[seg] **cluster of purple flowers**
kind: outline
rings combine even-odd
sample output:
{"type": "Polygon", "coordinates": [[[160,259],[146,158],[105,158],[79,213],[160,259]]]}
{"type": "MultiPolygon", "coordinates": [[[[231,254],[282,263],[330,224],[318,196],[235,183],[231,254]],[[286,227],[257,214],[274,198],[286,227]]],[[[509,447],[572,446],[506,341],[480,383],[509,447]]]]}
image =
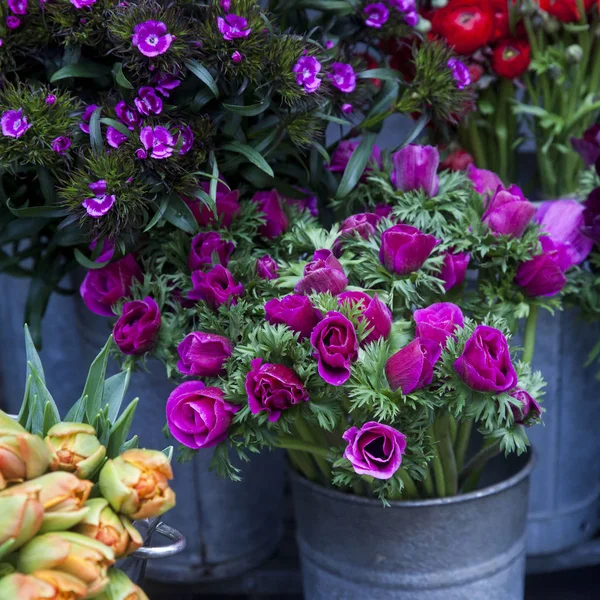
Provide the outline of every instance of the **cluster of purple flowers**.
{"type": "Polygon", "coordinates": [[[364,7],[364,12],[365,24],[369,27],[380,29],[390,19],[390,10],[396,11],[402,15],[405,23],[413,28],[418,23],[419,19],[415,0],[388,0],[384,2],[371,3],[364,7]]]}

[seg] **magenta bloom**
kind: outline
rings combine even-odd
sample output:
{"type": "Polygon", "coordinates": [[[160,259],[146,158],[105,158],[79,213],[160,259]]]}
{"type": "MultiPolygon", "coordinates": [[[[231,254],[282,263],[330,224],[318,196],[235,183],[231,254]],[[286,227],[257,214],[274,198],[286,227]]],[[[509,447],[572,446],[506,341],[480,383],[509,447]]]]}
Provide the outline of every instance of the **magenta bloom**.
{"type": "Polygon", "coordinates": [[[464,328],[464,317],[462,311],[457,305],[450,303],[435,303],[426,308],[417,310],[412,314],[416,325],[415,335],[422,340],[426,339],[434,342],[444,349],[450,336],[455,337],[456,330],[464,328]]]}
{"type": "Polygon", "coordinates": [[[313,217],[318,217],[318,199],[313,193],[306,189],[298,188],[300,192],[303,192],[307,195],[302,198],[294,198],[281,196],[282,201],[289,205],[294,206],[301,212],[307,209],[313,217]]]}
{"type": "Polygon", "coordinates": [[[356,88],[356,75],[353,68],[350,64],[336,62],[331,65],[331,71],[328,75],[332,85],[344,93],[352,93],[356,88]]]}
{"type": "Polygon", "coordinates": [[[501,235],[508,235],[514,237],[521,237],[534,216],[536,210],[533,204],[526,199],[520,189],[516,185],[511,185],[507,190],[498,189],[492,198],[482,218],[482,222],[487,225],[494,234],[501,235]]]}
{"type": "Polygon", "coordinates": [[[585,225],[585,205],[573,199],[565,199],[545,202],[538,208],[535,220],[541,225],[541,229],[548,234],[556,246],[563,245],[570,259],[570,266],[580,264],[587,258],[593,247],[593,241],[584,235],[581,230],[585,225]]]}
{"type": "Polygon", "coordinates": [[[122,353],[130,355],[140,355],[150,350],[155,344],[161,325],[161,314],[157,304],[151,297],[147,297],[142,300],[136,300],[125,303],[123,307],[122,315],[117,321],[113,330],[114,340],[122,353]]]}
{"type": "Polygon", "coordinates": [[[542,254],[537,255],[519,265],[514,282],[521,287],[528,296],[554,296],[562,290],[567,282],[564,272],[571,263],[571,259],[564,246],[556,246],[549,236],[541,236],[540,241],[542,248],[542,254]]]}
{"type": "Polygon", "coordinates": [[[369,326],[370,332],[366,338],[362,342],[363,345],[382,338],[387,338],[391,330],[393,319],[391,311],[376,295],[372,298],[366,293],[359,291],[342,292],[337,298],[340,305],[347,301],[354,307],[360,307],[362,311],[360,322],[366,320],[369,326]]]}
{"type": "Polygon", "coordinates": [[[215,387],[206,387],[201,381],[189,381],[181,384],[171,393],[166,405],[166,416],[169,429],[173,436],[182,444],[193,449],[209,448],[217,445],[225,440],[234,415],[240,407],[225,401],[223,391],[215,387]]]}
{"type": "Polygon", "coordinates": [[[48,94],[46,98],[45,97],[45,102],[48,106],[52,106],[56,103],[57,99],[55,95],[53,94],[48,94]]]}
{"type": "Polygon", "coordinates": [[[143,275],[139,266],[131,254],[119,260],[111,263],[100,269],[90,269],[80,287],[80,294],[88,309],[98,315],[110,317],[115,316],[111,307],[129,294],[134,280],[142,281],[143,275]]]}
{"type": "Polygon", "coordinates": [[[583,204],[585,208],[583,213],[584,221],[584,226],[581,228],[581,232],[595,243],[600,245],[600,188],[596,188],[591,192],[586,200],[583,204]]]}
{"type": "Polygon", "coordinates": [[[286,232],[288,225],[288,218],[283,208],[281,200],[277,191],[274,189],[270,191],[260,191],[255,193],[252,198],[252,201],[257,204],[260,211],[264,216],[265,222],[259,229],[261,235],[269,239],[274,239],[286,232]]]}
{"type": "Polygon", "coordinates": [[[278,279],[278,270],[279,268],[276,262],[271,256],[267,254],[257,259],[256,264],[256,269],[257,275],[262,279],[269,280],[278,279]]]}
{"type": "Polygon", "coordinates": [[[398,224],[384,231],[382,235],[380,253],[380,261],[389,272],[401,275],[406,275],[420,269],[430,255],[437,242],[434,236],[422,233],[419,229],[405,224],[398,224]]]}
{"type": "Polygon", "coordinates": [[[125,101],[119,101],[115,107],[115,111],[118,119],[124,124],[132,131],[141,124],[141,119],[138,113],[132,108],[127,105],[125,101]]]}
{"type": "Polygon", "coordinates": [[[457,89],[461,90],[467,87],[471,84],[471,76],[469,71],[465,64],[457,58],[453,57],[448,60],[447,65],[451,72],[453,78],[456,84],[457,89]]]}
{"type": "Polygon", "coordinates": [[[88,198],[82,202],[82,206],[85,208],[88,215],[93,218],[98,218],[106,214],[111,208],[117,199],[115,195],[106,193],[106,180],[100,180],[96,182],[88,184],[88,186],[96,196],[88,198]]]}
{"type": "Polygon", "coordinates": [[[241,63],[243,59],[243,55],[238,51],[237,50],[232,53],[231,60],[236,64],[237,64],[241,63]]]}
{"type": "Polygon", "coordinates": [[[227,12],[230,10],[231,6],[231,0],[219,0],[219,4],[222,9],[226,12],[227,12]]]}
{"type": "Polygon", "coordinates": [[[154,88],[145,86],[147,87],[141,87],[138,91],[138,97],[135,98],[134,103],[139,113],[146,116],[150,114],[159,114],[162,112],[163,104],[162,100],[156,93],[154,88]]]}
{"type": "Polygon", "coordinates": [[[389,11],[385,4],[380,2],[378,3],[373,3],[368,5],[363,9],[366,16],[365,23],[367,26],[379,29],[386,23],[389,17],[389,11]]]}
{"type": "MultiPolygon", "coordinates": [[[[233,219],[240,213],[239,198],[239,190],[231,190],[220,181],[217,185],[216,200],[217,217],[221,225],[227,228],[231,226],[233,219]]],[[[204,227],[209,225],[213,225],[216,221],[215,216],[211,209],[204,204],[200,199],[194,198],[183,197],[184,201],[188,204],[198,224],[204,227]]],[[[202,185],[203,190],[208,194],[211,186],[205,182],[202,185]]]]}
{"type": "Polygon", "coordinates": [[[406,449],[406,436],[389,425],[379,423],[371,421],[366,423],[360,429],[353,427],[347,430],[343,435],[343,439],[349,443],[344,452],[344,457],[350,461],[354,470],[357,474],[370,476],[379,479],[390,479],[399,468],[402,462],[402,456],[406,449]]]}
{"type": "Polygon", "coordinates": [[[224,17],[217,17],[218,30],[222,34],[224,39],[228,41],[231,41],[238,38],[247,38],[251,33],[251,29],[248,25],[248,21],[243,17],[232,14],[228,14],[224,17]]]}
{"type": "Polygon", "coordinates": [[[300,57],[291,70],[296,74],[296,83],[304,88],[307,93],[313,93],[317,91],[321,84],[321,80],[316,75],[321,71],[322,65],[314,56],[305,55],[305,56],[300,57]]]}
{"type": "Polygon", "coordinates": [[[334,246],[334,253],[339,256],[342,250],[343,242],[343,237],[351,237],[358,235],[365,240],[371,238],[375,234],[377,225],[381,218],[376,213],[359,213],[346,218],[342,223],[340,229],[340,234],[334,246]]]}
{"type": "Polygon", "coordinates": [[[571,143],[576,152],[578,152],[587,166],[593,166],[600,157],[600,124],[596,124],[588,128],[584,133],[583,138],[571,138],[571,143]]]}
{"type": "Polygon", "coordinates": [[[117,148],[121,145],[127,141],[128,137],[113,127],[109,126],[106,133],[106,141],[110,147],[117,148]]]}
{"type": "Polygon", "coordinates": [[[8,0],[7,4],[9,8],[14,14],[21,15],[27,15],[28,0],[8,0]]]}
{"type": "Polygon", "coordinates": [[[200,271],[194,271],[192,274],[192,281],[193,289],[189,292],[188,297],[191,300],[204,300],[211,308],[215,309],[224,304],[229,305],[236,304],[237,298],[241,296],[244,292],[244,286],[240,283],[235,282],[232,275],[226,268],[221,265],[215,265],[212,269],[206,272],[200,271]]]}
{"type": "Polygon", "coordinates": [[[174,130],[174,145],[179,148],[179,154],[184,155],[191,150],[194,142],[194,135],[191,129],[188,125],[178,125],[174,130]]]}
{"type": "Polygon", "coordinates": [[[439,276],[444,283],[444,290],[447,292],[454,287],[461,284],[465,278],[467,269],[470,259],[470,253],[457,253],[445,252],[443,265],[439,276]]]}
{"type": "Polygon", "coordinates": [[[518,382],[517,375],[513,366],[507,341],[502,332],[497,329],[483,325],[478,325],[466,343],[462,355],[454,362],[454,369],[466,385],[475,391],[494,393],[507,392],[515,388],[518,382]]]}
{"type": "Polygon", "coordinates": [[[100,107],[95,104],[91,104],[86,107],[82,116],[82,123],[79,124],[80,130],[87,134],[91,133],[90,132],[89,123],[93,113],[100,107]]]}
{"type": "MultiPolygon", "coordinates": [[[[343,140],[338,145],[331,157],[331,161],[328,168],[331,172],[344,172],[349,161],[352,155],[358,146],[360,142],[358,141],[343,140]]],[[[374,145],[367,167],[365,169],[365,174],[372,170],[372,166],[375,165],[380,169],[382,168],[381,151],[379,147],[374,145]]]]}
{"type": "Polygon", "coordinates": [[[442,348],[437,342],[428,339],[416,338],[388,359],[385,368],[386,377],[390,386],[393,391],[400,389],[405,396],[432,383],[435,365],[441,354],[442,348]]]}
{"type": "Polygon", "coordinates": [[[490,199],[496,192],[498,188],[505,189],[501,180],[498,175],[491,171],[483,169],[479,169],[472,164],[467,167],[467,175],[472,182],[475,190],[480,194],[484,196],[484,206],[486,206],[490,199]]]}
{"type": "Polygon", "coordinates": [[[423,190],[427,196],[432,197],[437,194],[439,187],[437,172],[439,165],[439,153],[436,147],[411,144],[392,154],[393,171],[391,178],[392,183],[395,188],[405,192],[416,190],[423,190]]]}
{"type": "Polygon", "coordinates": [[[157,77],[155,81],[155,90],[165,97],[170,97],[170,92],[177,88],[181,83],[181,81],[175,77],[167,73],[163,73],[157,77]]]}
{"type": "Polygon", "coordinates": [[[79,9],[89,7],[96,3],[97,0],[70,0],[71,4],[76,8],[79,9]]]}
{"type": "Polygon", "coordinates": [[[137,48],[144,55],[151,58],[161,55],[168,51],[171,44],[176,37],[167,32],[166,24],[159,21],[149,20],[135,26],[132,38],[132,45],[137,48]]]}
{"type": "Polygon", "coordinates": [[[354,108],[352,104],[350,103],[344,103],[343,105],[342,103],[341,109],[344,114],[352,114],[354,110],[354,108]]]}
{"type": "Polygon", "coordinates": [[[233,352],[234,346],[230,340],[222,336],[201,332],[192,332],[186,336],[177,349],[180,359],[177,365],[179,372],[185,375],[201,377],[215,377],[224,373],[224,365],[233,352]]]}
{"type": "MultiPolygon", "coordinates": [[[[109,261],[113,258],[115,250],[113,243],[107,238],[104,238],[101,243],[102,243],[100,253],[95,260],[95,262],[101,263],[109,261]]],[[[96,247],[98,243],[98,239],[91,241],[89,248],[93,251],[96,247]]]]}
{"type": "Polygon", "coordinates": [[[71,138],[64,136],[59,136],[53,140],[51,146],[53,151],[59,154],[65,154],[69,149],[71,145],[71,138]]]}
{"type": "Polygon", "coordinates": [[[324,293],[329,292],[335,296],[344,290],[348,284],[348,280],[341,264],[331,251],[326,249],[316,250],[313,256],[313,260],[305,265],[304,270],[304,276],[295,286],[294,291],[298,294],[308,294],[312,292],[324,293]]]}
{"type": "Polygon", "coordinates": [[[27,117],[23,116],[21,107],[19,110],[9,110],[4,112],[1,117],[0,122],[3,135],[8,137],[19,138],[26,133],[26,131],[33,125],[28,122],[27,117]]]}
{"type": "Polygon", "coordinates": [[[535,399],[525,390],[518,388],[510,394],[519,402],[519,405],[513,404],[511,406],[515,424],[527,426],[530,426],[540,421],[542,411],[541,407],[535,399]]]}
{"type": "Polygon", "coordinates": [[[337,311],[331,311],[314,327],[310,339],[312,345],[315,349],[314,355],[318,362],[318,373],[326,382],[334,386],[340,386],[350,378],[352,362],[357,359],[359,345],[354,326],[347,318],[337,311]]]}
{"type": "Polygon", "coordinates": [[[309,395],[302,382],[294,371],[285,365],[277,364],[262,364],[262,359],[258,358],[251,362],[251,371],[247,374],[245,384],[250,409],[253,414],[257,414],[263,411],[267,412],[269,421],[274,422],[278,420],[282,411],[300,403],[309,401],[309,395]]]}
{"type": "Polygon", "coordinates": [[[190,271],[202,269],[207,265],[214,265],[214,257],[218,259],[218,263],[226,267],[229,262],[230,258],[235,249],[235,244],[224,240],[219,233],[212,231],[198,233],[191,241],[191,249],[188,258],[188,264],[190,271]]]}
{"type": "Polygon", "coordinates": [[[278,298],[273,298],[265,303],[265,315],[266,321],[272,325],[283,324],[287,325],[290,329],[300,334],[300,339],[305,339],[309,337],[314,328],[321,318],[321,314],[317,311],[308,297],[293,294],[278,298]]]}
{"type": "Polygon", "coordinates": [[[11,15],[6,17],[6,25],[9,29],[13,30],[18,28],[21,24],[21,19],[13,15],[11,15]]]}
{"type": "Polygon", "coordinates": [[[139,157],[145,159],[150,151],[150,157],[156,159],[161,160],[170,157],[173,153],[175,142],[173,135],[165,127],[159,126],[154,127],[146,126],[140,131],[140,139],[144,147],[138,151],[142,153],[139,157]]]}

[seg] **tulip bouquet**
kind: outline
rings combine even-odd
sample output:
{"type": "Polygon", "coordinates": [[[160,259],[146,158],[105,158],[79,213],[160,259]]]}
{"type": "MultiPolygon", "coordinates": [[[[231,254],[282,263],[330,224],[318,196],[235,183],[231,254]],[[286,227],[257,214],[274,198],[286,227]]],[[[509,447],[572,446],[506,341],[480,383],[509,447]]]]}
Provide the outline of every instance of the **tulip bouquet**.
{"type": "Polygon", "coordinates": [[[156,518],[174,506],[175,497],[167,482],[172,476],[169,453],[137,449],[137,438],[126,439],[137,400],[133,402],[119,415],[129,376],[126,371],[104,380],[109,343],[91,366],[84,392],[63,421],[45,384],[44,371],[26,328],[28,368],[25,398],[17,421],[0,411],[0,512],[2,523],[0,538],[0,598],[40,598],[67,597],[75,600],[89,598],[147,598],[143,591],[112,564],[141,547],[145,542],[130,520],[156,518]]]}

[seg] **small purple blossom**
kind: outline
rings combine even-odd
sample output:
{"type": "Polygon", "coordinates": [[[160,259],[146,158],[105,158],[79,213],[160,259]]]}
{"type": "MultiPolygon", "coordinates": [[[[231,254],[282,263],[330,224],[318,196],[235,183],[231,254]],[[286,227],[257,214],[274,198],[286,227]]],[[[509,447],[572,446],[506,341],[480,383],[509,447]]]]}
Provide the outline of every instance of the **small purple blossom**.
{"type": "Polygon", "coordinates": [[[146,116],[152,113],[155,114],[159,114],[162,112],[163,104],[162,100],[155,92],[154,88],[145,86],[140,88],[138,91],[138,97],[133,101],[139,113],[146,116]]]}
{"type": "Polygon", "coordinates": [[[412,27],[414,27],[418,24],[419,20],[419,15],[417,11],[413,10],[406,13],[405,12],[404,19],[406,24],[412,27]]]}
{"type": "Polygon", "coordinates": [[[53,94],[48,94],[45,100],[45,103],[50,106],[54,105],[56,103],[57,99],[55,95],[53,94]]]}
{"type": "Polygon", "coordinates": [[[10,30],[16,29],[21,25],[21,21],[18,17],[10,15],[12,16],[6,16],[6,25],[10,30]]]}
{"type": "Polygon", "coordinates": [[[249,36],[251,32],[251,28],[248,27],[248,21],[243,17],[233,14],[229,14],[224,17],[217,17],[218,30],[226,41],[231,41],[238,38],[244,38],[249,36]]]}
{"type": "Polygon", "coordinates": [[[220,7],[226,12],[228,12],[231,8],[231,0],[220,0],[219,3],[220,7]]]}
{"type": "Polygon", "coordinates": [[[331,65],[332,72],[328,74],[328,76],[332,83],[332,85],[344,93],[350,93],[354,91],[356,87],[356,75],[353,68],[350,64],[336,62],[331,65]]]}
{"type": "Polygon", "coordinates": [[[27,122],[27,117],[23,116],[21,107],[17,110],[9,110],[4,112],[0,120],[2,132],[3,135],[9,137],[18,138],[25,134],[28,129],[33,125],[27,122]]]}
{"type": "Polygon", "coordinates": [[[78,9],[85,8],[89,7],[96,3],[97,0],[70,0],[70,3],[78,9]]]}
{"type": "Polygon", "coordinates": [[[177,88],[181,84],[180,80],[167,73],[163,73],[155,79],[155,90],[165,97],[169,97],[171,91],[177,88]]]}
{"type": "Polygon", "coordinates": [[[184,155],[191,150],[194,140],[194,135],[191,129],[188,125],[181,125],[175,130],[174,141],[175,146],[179,145],[181,139],[181,146],[179,150],[179,155],[184,155]]]}
{"type": "Polygon", "coordinates": [[[166,24],[160,21],[149,20],[139,24],[134,27],[134,33],[132,36],[132,44],[144,55],[148,57],[155,57],[165,53],[175,39],[175,36],[167,32],[167,28],[166,24]]]}
{"type": "Polygon", "coordinates": [[[353,105],[350,103],[344,103],[343,105],[342,103],[341,109],[344,114],[349,114],[353,113],[354,109],[353,105]]]}
{"type": "Polygon", "coordinates": [[[127,136],[116,129],[109,126],[107,130],[106,137],[107,143],[113,148],[118,148],[122,144],[128,140],[127,136]]]}
{"type": "Polygon", "coordinates": [[[321,80],[316,76],[321,70],[321,63],[313,56],[302,56],[297,61],[292,70],[296,75],[296,83],[304,87],[304,90],[308,93],[313,93],[321,86],[321,80]]]}
{"type": "Polygon", "coordinates": [[[99,218],[107,213],[116,201],[116,195],[106,195],[106,180],[101,180],[89,184],[88,186],[96,196],[83,200],[82,205],[86,210],[87,214],[93,218],[99,218]]]}
{"type": "Polygon", "coordinates": [[[19,15],[27,15],[27,10],[28,0],[8,0],[8,7],[14,14],[19,15]]]}
{"type": "Polygon", "coordinates": [[[450,70],[450,71],[458,89],[461,90],[467,87],[471,84],[471,76],[468,69],[464,63],[457,58],[453,58],[448,59],[447,66],[450,70]]]}
{"type": "Polygon", "coordinates": [[[119,101],[115,107],[115,111],[118,119],[124,124],[132,131],[141,124],[141,119],[138,113],[134,109],[127,105],[125,101],[119,101]]]}
{"type": "Polygon", "coordinates": [[[381,28],[387,21],[389,17],[389,10],[382,2],[367,5],[364,10],[366,17],[365,24],[370,27],[377,28],[381,28]]]}
{"type": "Polygon", "coordinates": [[[243,58],[242,54],[238,51],[236,49],[235,53],[234,51],[231,58],[234,63],[238,64],[242,62],[243,58]]]}
{"type": "Polygon", "coordinates": [[[335,44],[332,40],[328,40],[325,45],[326,49],[332,49],[335,45],[335,44]]]}
{"type": "Polygon", "coordinates": [[[154,127],[146,126],[140,131],[140,139],[145,149],[139,149],[135,154],[140,158],[146,158],[150,150],[150,157],[156,159],[161,160],[170,157],[173,153],[175,142],[173,135],[165,127],[159,126],[154,127]]]}
{"type": "Polygon", "coordinates": [[[59,136],[53,140],[51,146],[53,151],[61,155],[66,153],[69,149],[71,145],[71,138],[64,136],[59,136]]]}
{"type": "Polygon", "coordinates": [[[86,108],[82,116],[82,123],[79,124],[80,130],[87,134],[91,133],[90,132],[89,123],[93,113],[99,108],[97,104],[89,104],[86,108]]]}

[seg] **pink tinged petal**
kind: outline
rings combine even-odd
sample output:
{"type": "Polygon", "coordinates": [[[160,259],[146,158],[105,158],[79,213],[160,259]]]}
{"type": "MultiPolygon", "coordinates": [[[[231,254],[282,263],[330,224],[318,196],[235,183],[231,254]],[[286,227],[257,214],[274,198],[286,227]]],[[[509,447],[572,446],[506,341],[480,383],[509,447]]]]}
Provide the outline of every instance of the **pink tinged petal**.
{"type": "Polygon", "coordinates": [[[85,208],[88,215],[94,218],[98,218],[106,214],[111,209],[117,198],[113,195],[100,196],[102,197],[89,198],[83,201],[82,206],[85,208]]]}

